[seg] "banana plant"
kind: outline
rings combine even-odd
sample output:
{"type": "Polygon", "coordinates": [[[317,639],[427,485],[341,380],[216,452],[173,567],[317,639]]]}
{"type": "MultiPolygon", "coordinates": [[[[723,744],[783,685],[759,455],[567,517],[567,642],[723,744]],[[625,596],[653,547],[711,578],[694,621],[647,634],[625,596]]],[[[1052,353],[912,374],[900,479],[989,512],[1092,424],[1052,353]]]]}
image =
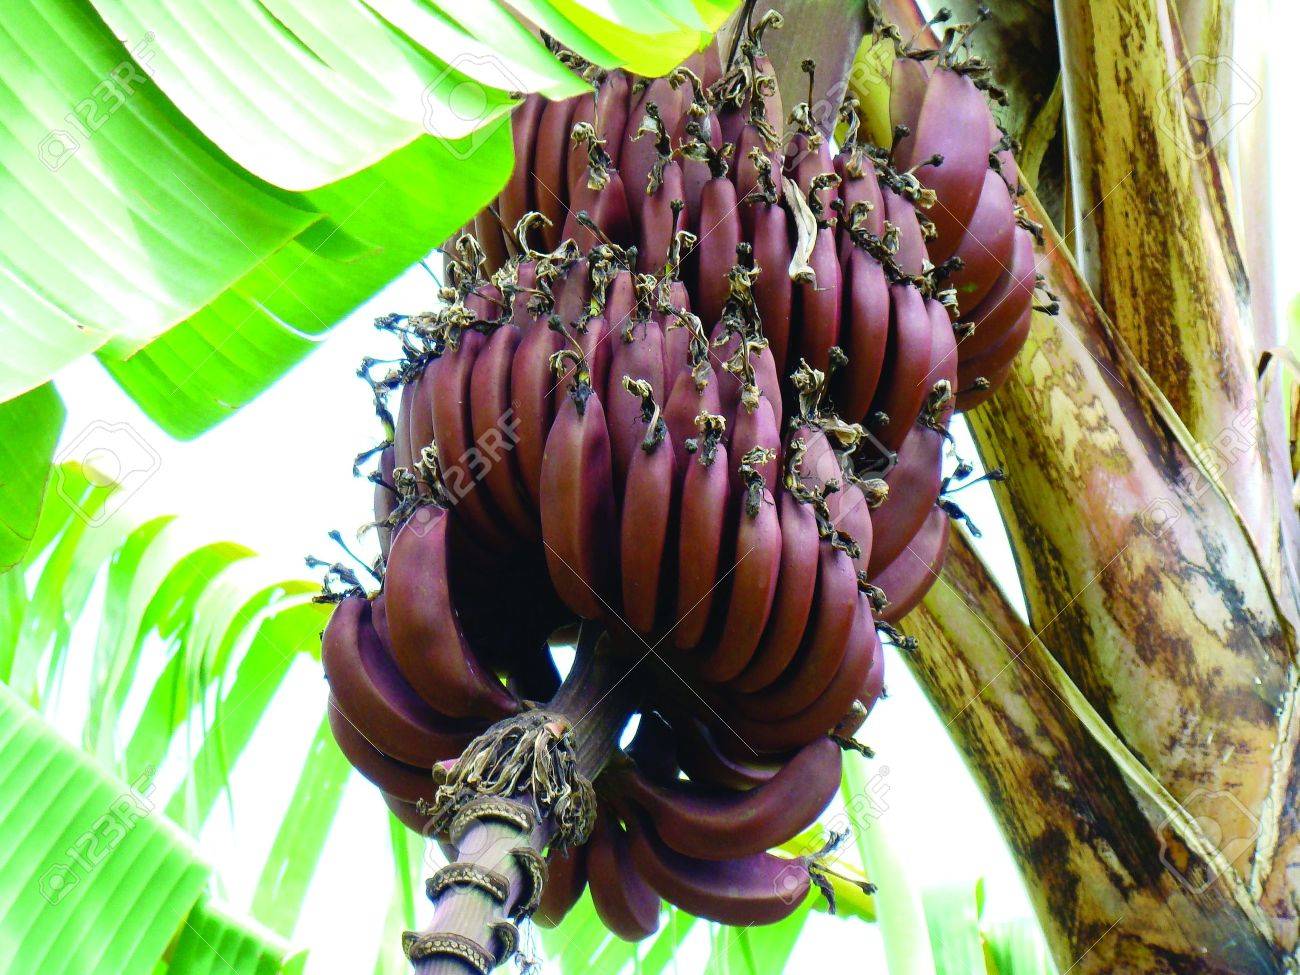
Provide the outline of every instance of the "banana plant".
{"type": "MultiPolygon", "coordinates": [[[[0,808],[0,825],[27,836],[4,924],[49,924],[11,959],[22,970],[87,960],[64,948],[70,926],[99,965],[125,971],[211,967],[202,945],[223,944],[251,970],[294,969],[284,950],[348,772],[328,727],[318,726],[253,908],[255,921],[237,920],[209,894],[208,874],[181,836],[206,821],[290,657],[315,654],[324,615],[305,582],[251,584],[240,545],[188,545],[168,520],[95,524],[100,495],[73,468],[48,469],[63,413],[49,376],[62,362],[92,351],[159,421],[181,435],[198,433],[294,363],[347,308],[444,237],[498,191],[510,169],[509,92],[572,93],[551,51],[496,7],[339,5],[346,45],[304,5],[288,3],[205,34],[189,14],[144,1],[32,2],[30,36],[6,33],[5,92],[19,90],[40,65],[69,65],[51,90],[36,83],[0,148],[31,192],[26,216],[54,227],[48,252],[15,230],[0,245],[14,343],[33,353],[0,373],[15,395],[3,403],[0,552],[5,620],[0,708],[4,781],[74,782],[85,803],[54,817],[57,795],[0,808]],[[73,750],[36,717],[67,673],[72,628],[98,583],[109,608],[91,646],[88,714],[73,750]],[[105,860],[105,883],[79,885],[65,863],[106,818],[139,853],[105,860]],[[194,724],[208,733],[159,819],[138,773],[173,756],[194,724]],[[173,649],[129,736],[122,717],[152,637],[173,649]],[[108,934],[40,908],[31,891],[114,919],[108,934]],[[467,79],[486,105],[467,121],[455,94],[467,79]],[[60,124],[56,110],[88,86],[93,99],[60,124]],[[304,301],[288,283],[306,266],[315,288],[304,301]],[[74,185],[61,195],[42,181],[63,171],[74,185]],[[484,68],[488,39],[512,58],[484,68]],[[438,206],[411,219],[432,186],[438,206]]],[[[1271,296],[1262,48],[1243,4],[1169,0],[1009,1],[968,42],[999,67],[1000,123],[1017,140],[1022,220],[1042,230],[1036,266],[1056,314],[1037,313],[1004,387],[968,416],[984,467],[1011,473],[996,491],[1029,615],[1023,620],[959,529],[930,594],[902,623],[920,639],[909,660],[986,792],[1021,867],[1059,972],[1289,971],[1297,965],[1297,625],[1296,396],[1278,370],[1288,361],[1271,296]]],[[[859,126],[889,146],[899,43],[924,53],[942,41],[912,0],[885,0],[882,11],[902,32],[861,38],[866,5],[786,4],[794,30],[764,52],[785,91],[797,88],[810,44],[823,70],[807,79],[809,104],[853,93],[859,126]]],[[[981,932],[977,894],[909,891],[895,852],[865,838],[859,860],[886,893],[856,906],[889,933],[891,971],[1010,971],[1048,967],[1016,932],[981,932]]],[[[726,12],[711,4],[601,5],[618,23],[577,3],[511,5],[583,60],[661,73],[704,39],[726,12]]],[[[673,908],[664,934],[637,950],[607,939],[595,906],[582,899],[552,945],[568,970],[662,970],[696,920],[673,908]]],[[[712,929],[710,971],[748,970],[787,957],[810,908],[804,903],[779,926],[739,936],[712,929]]],[[[411,927],[412,839],[391,821],[396,875],[390,928],[411,927]]],[[[801,121],[803,138],[830,134],[835,112],[801,121]]],[[[725,157],[701,143],[693,161],[726,174],[725,157]]],[[[938,559],[911,553],[933,575],[938,559]]],[[[850,755],[845,787],[862,769],[850,755]]]]}
{"type": "MultiPolygon", "coordinates": [[[[7,838],[1,969],[83,971],[88,967],[124,972],[298,971],[286,941],[301,901],[282,881],[278,912],[243,918],[221,902],[213,868],[201,857],[194,838],[225,790],[229,769],[247,746],[296,658],[315,653],[322,612],[310,602],[311,584],[268,577],[250,549],[233,543],[200,543],[173,517],[133,520],[112,504],[116,486],[72,464],[55,469],[26,560],[0,577],[4,653],[0,660],[0,776],[6,783],[0,817],[7,838]],[[107,607],[98,620],[84,611],[99,590],[107,607]],[[179,781],[161,784],[163,766],[180,769],[179,781]],[[82,718],[70,724],[55,717],[61,708],[82,718]]],[[[311,841],[298,845],[294,877],[309,876],[315,862],[311,841]]],[[[305,780],[342,758],[311,753],[301,772],[305,780]]],[[[319,809],[328,825],[329,802],[319,809]]]]}
{"type": "MultiPolygon", "coordinates": [[[[998,26],[973,35],[977,51],[1016,72],[1007,80],[1004,122],[1022,144],[1029,215],[1046,229],[1038,270],[1059,302],[1058,316],[1038,315],[1005,389],[969,419],[984,464],[1010,473],[997,492],[1029,614],[1023,622],[972,548],[960,541],[913,621],[923,648],[910,662],[981,780],[1021,866],[1060,969],[1075,971],[1284,971],[1295,965],[1296,831],[1296,526],[1293,410],[1277,365],[1288,358],[1273,308],[1268,240],[1267,167],[1260,39],[1233,46],[1234,24],[1248,24],[1254,4],[1109,0],[1097,3],[999,4],[998,26]]],[[[865,114],[880,103],[881,47],[867,43],[860,52],[853,83],[865,114]]],[[[922,10],[902,0],[884,6],[918,46],[938,43],[922,10]]]]}

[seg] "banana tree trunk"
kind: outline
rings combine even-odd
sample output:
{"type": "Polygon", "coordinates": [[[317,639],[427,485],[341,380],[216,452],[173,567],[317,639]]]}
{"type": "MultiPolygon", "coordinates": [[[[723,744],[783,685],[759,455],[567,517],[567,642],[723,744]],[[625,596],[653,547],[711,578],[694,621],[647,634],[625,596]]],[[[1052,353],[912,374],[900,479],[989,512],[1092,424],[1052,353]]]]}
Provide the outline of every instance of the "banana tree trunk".
{"type": "Polygon", "coordinates": [[[972,769],[1020,865],[1051,948],[1061,972],[1270,972],[1283,964],[1262,912],[1234,885],[1215,882],[1230,866],[1222,852],[1207,842],[1172,798],[1118,739],[1062,669],[1050,649],[1019,618],[963,536],[956,532],[941,579],[907,623],[922,647],[908,661],[972,769]]]}
{"type": "MultiPolygon", "coordinates": [[[[1215,467],[1257,546],[1272,584],[1281,591],[1295,586],[1289,551],[1282,538],[1283,518],[1272,487],[1270,452],[1260,448],[1264,439],[1255,381],[1256,357],[1250,311],[1250,285],[1235,223],[1230,180],[1223,158],[1231,125],[1232,93],[1253,80],[1237,81],[1221,56],[1188,58],[1177,12],[1166,0],[1113,0],[1088,4],[1060,1],[1057,10],[1080,268],[1118,332],[1187,427],[1206,464],[1215,467]]],[[[1225,29],[1198,3],[1200,43],[1218,43],[1225,29]]]]}
{"type": "MultiPolygon", "coordinates": [[[[998,494],[1029,608],[1031,630],[1024,631],[961,547],[918,621],[933,643],[916,668],[941,710],[947,709],[1017,853],[1063,971],[1279,971],[1295,966],[1297,884],[1297,718],[1295,536],[1285,429],[1255,390],[1256,338],[1231,186],[1212,130],[1183,109],[1197,94],[1176,10],[1164,0],[1110,0],[1089,4],[1060,1],[1055,12],[1062,59],[1065,161],[1083,272],[1031,193],[1026,200],[1027,216],[1046,225],[1039,269],[1061,304],[1058,317],[1039,315],[1007,387],[970,419],[983,460],[1011,472],[998,494]]],[[[1198,17],[1194,44],[1216,48],[1228,33],[1217,6],[1187,3],[1198,17]]],[[[914,3],[900,0],[884,5],[907,37],[934,44],[914,3]]],[[[1008,114],[1028,137],[1043,114],[1011,103],[1008,114]]]]}

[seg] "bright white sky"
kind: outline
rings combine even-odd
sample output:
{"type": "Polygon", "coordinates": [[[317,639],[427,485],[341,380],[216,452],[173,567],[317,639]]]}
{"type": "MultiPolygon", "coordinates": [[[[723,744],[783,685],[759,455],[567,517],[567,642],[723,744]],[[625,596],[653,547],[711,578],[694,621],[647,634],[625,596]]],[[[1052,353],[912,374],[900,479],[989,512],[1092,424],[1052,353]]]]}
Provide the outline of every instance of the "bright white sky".
{"type": "MultiPolygon", "coordinates": [[[[196,522],[201,537],[237,540],[260,550],[283,576],[304,576],[303,556],[307,551],[334,558],[326,531],[338,527],[348,538],[370,510],[371,486],[350,476],[352,455],[377,437],[367,387],[352,375],[362,354],[382,355],[385,347],[369,324],[380,312],[423,310],[435,301],[432,280],[417,266],[339,326],[322,349],[230,421],[193,443],[174,442],[152,425],[91,360],[71,367],[57,378],[70,413],[62,442],[70,446],[97,424],[127,423],[158,455],[162,464],[127,502],[142,516],[175,511],[196,522]]],[[[888,767],[887,811],[880,821],[916,886],[986,883],[989,917],[1005,918],[1029,913],[1028,903],[999,833],[939,721],[900,662],[890,659],[889,696],[873,714],[863,736],[877,751],[876,767],[888,767]]],[[[313,975],[350,975],[373,968],[375,940],[389,902],[388,841],[382,805],[371,787],[357,779],[349,792],[294,941],[313,951],[313,975]]],[[[324,705],[320,675],[305,667],[290,684],[262,741],[237,768],[234,821],[222,813],[203,838],[204,853],[219,866],[227,898],[245,908],[293,783],[293,776],[324,705]]],[[[838,969],[848,957],[858,971],[885,971],[878,934],[871,926],[848,924],[817,915],[789,971],[838,969]]],[[[963,494],[963,502],[985,532],[984,551],[1006,588],[1015,589],[1012,567],[988,491],[984,486],[963,494]]],[[[1277,241],[1278,293],[1286,302],[1295,292],[1300,240],[1286,233],[1277,241]]],[[[1300,138],[1281,112],[1274,114],[1275,160],[1283,161],[1282,176],[1292,176],[1300,138]]],[[[1277,225],[1299,215],[1300,193],[1291,179],[1275,183],[1277,225]]],[[[1296,58],[1280,58],[1268,90],[1289,93],[1300,87],[1296,58]]],[[[678,963],[681,972],[700,971],[708,944],[699,936],[678,963]]]]}

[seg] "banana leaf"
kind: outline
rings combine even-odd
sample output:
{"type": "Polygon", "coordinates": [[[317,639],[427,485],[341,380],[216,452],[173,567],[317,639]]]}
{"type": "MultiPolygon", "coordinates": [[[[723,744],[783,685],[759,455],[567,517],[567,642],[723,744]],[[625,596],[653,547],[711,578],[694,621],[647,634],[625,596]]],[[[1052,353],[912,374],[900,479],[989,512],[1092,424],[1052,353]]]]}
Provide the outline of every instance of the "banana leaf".
{"type": "Polygon", "coordinates": [[[309,601],[317,583],[271,579],[252,551],[234,543],[195,542],[184,518],[160,517],[135,522],[114,505],[117,486],[72,464],[55,470],[27,558],[0,578],[0,609],[7,625],[5,683],[0,684],[0,777],[8,803],[0,811],[5,879],[14,885],[0,900],[9,908],[0,922],[0,966],[5,970],[205,971],[276,972],[301,967],[302,959],[286,961],[285,938],[292,932],[351,771],[326,732],[308,750],[278,839],[273,842],[252,900],[253,918],[241,918],[209,897],[221,879],[198,855],[192,842],[229,786],[231,770],[257,731],[296,658],[316,659],[329,607],[309,601]],[[105,609],[88,633],[78,619],[96,591],[105,609]],[[153,782],[160,768],[170,769],[162,786],[153,782]],[[70,686],[69,671],[83,678],[70,686]],[[84,693],[80,705],[66,699],[84,693]]]}
{"type": "Polygon", "coordinates": [[[52,385],[46,384],[12,400],[0,404],[0,428],[13,433],[0,440],[0,572],[4,572],[23,558],[35,532],[40,508],[50,470],[50,462],[65,416],[63,405],[52,385]]]}

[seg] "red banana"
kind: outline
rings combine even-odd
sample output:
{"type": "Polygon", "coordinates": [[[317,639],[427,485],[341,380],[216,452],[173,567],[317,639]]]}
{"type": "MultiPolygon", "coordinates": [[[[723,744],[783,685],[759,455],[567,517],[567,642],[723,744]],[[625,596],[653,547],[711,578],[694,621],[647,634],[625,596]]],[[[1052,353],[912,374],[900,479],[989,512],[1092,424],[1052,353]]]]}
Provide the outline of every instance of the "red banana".
{"type": "Polygon", "coordinates": [[[448,553],[450,519],[446,512],[426,507],[433,517],[411,519],[397,532],[385,575],[384,599],[392,653],[400,670],[417,692],[439,712],[454,717],[479,716],[497,719],[516,712],[518,704],[492,673],[481,665],[463,633],[451,592],[448,553]]]}
{"type": "Polygon", "coordinates": [[[475,217],[473,224],[474,235],[481,245],[485,260],[484,271],[488,274],[492,274],[505,265],[510,256],[507,249],[502,225],[490,208],[486,208],[475,217]]]}
{"type": "Polygon", "coordinates": [[[541,901],[533,916],[535,921],[543,927],[554,928],[560,923],[580,898],[587,884],[587,871],[586,866],[587,848],[583,846],[562,850],[553,848],[547,853],[548,877],[541,896],[541,901]]]}
{"type": "Polygon", "coordinates": [[[401,389],[395,421],[394,440],[393,446],[394,454],[394,467],[408,470],[412,469],[414,459],[411,450],[411,418],[416,386],[415,382],[407,382],[401,389]]]}
{"type": "Polygon", "coordinates": [[[927,257],[925,240],[914,204],[888,187],[884,187],[885,217],[898,231],[897,248],[895,260],[903,273],[914,278],[922,274],[927,257]]]}
{"type": "Polygon", "coordinates": [[[849,711],[869,672],[875,656],[881,652],[869,603],[865,595],[858,595],[859,607],[842,661],[829,685],[813,704],[796,714],[780,719],[755,719],[736,714],[730,721],[735,733],[749,748],[761,752],[778,752],[802,746],[834,728],[849,711]]]}
{"type": "Polygon", "coordinates": [[[895,160],[899,170],[916,169],[916,175],[923,185],[935,192],[937,201],[926,213],[935,225],[937,233],[928,246],[931,262],[941,263],[954,253],[977,203],[988,167],[988,104],[984,95],[968,76],[940,65],[931,74],[912,135],[900,144],[901,156],[895,160]],[[943,157],[940,165],[926,164],[935,155],[943,157]]]}
{"type": "Polygon", "coordinates": [[[602,811],[597,817],[595,827],[587,845],[588,882],[597,914],[610,931],[625,941],[640,941],[654,933],[658,928],[660,898],[658,894],[646,883],[633,864],[627,832],[610,813],[602,811]]]}
{"type": "MultiPolygon", "coordinates": [[[[691,781],[699,784],[741,791],[754,788],[771,779],[777,772],[776,768],[762,763],[756,752],[751,755],[752,762],[743,761],[733,757],[720,747],[712,730],[697,718],[683,712],[672,715],[672,724],[677,744],[677,760],[691,781]]],[[[734,736],[727,730],[721,734],[734,736]]]]}
{"type": "Polygon", "coordinates": [[[567,178],[567,163],[573,114],[577,110],[581,95],[566,100],[547,102],[538,125],[538,135],[533,158],[533,167],[530,174],[533,182],[531,197],[532,207],[543,214],[549,222],[542,225],[541,232],[546,249],[554,249],[559,243],[569,201],[567,178]]]}
{"type": "Polygon", "coordinates": [[[497,328],[488,339],[486,346],[475,362],[470,383],[470,404],[475,447],[484,459],[485,469],[481,486],[488,493],[494,508],[502,512],[514,533],[529,541],[537,537],[537,522],[519,473],[515,448],[519,417],[511,407],[511,375],[520,338],[518,326],[508,322],[497,328]]]}
{"type": "Polygon", "coordinates": [[[735,334],[727,335],[725,329],[727,322],[722,322],[715,328],[712,338],[713,360],[718,366],[720,413],[725,418],[728,431],[735,428],[742,399],[748,394],[752,400],[755,390],[768,394],[767,398],[772,408],[774,417],[779,427],[781,416],[779,392],[781,384],[774,359],[770,350],[750,340],[745,340],[748,348],[748,365],[741,353],[742,336],[735,334]]]}
{"type": "Polygon", "coordinates": [[[909,132],[896,144],[900,153],[910,153],[911,134],[915,132],[930,79],[931,67],[928,62],[902,56],[894,59],[890,83],[890,121],[895,126],[906,126],[909,132]]]}
{"type": "Polygon", "coordinates": [[[841,769],[841,748],[828,738],[818,739],[801,748],[770,780],[747,791],[701,787],[689,782],[655,783],[634,769],[619,770],[612,777],[615,789],[643,811],[664,843],[679,853],[704,860],[729,860],[764,852],[800,833],[815,821],[839,788],[841,769]]]}
{"type": "Polygon", "coordinates": [[[884,270],[878,260],[864,249],[855,245],[846,260],[844,285],[847,299],[842,330],[843,349],[848,359],[846,366],[831,378],[835,401],[841,414],[852,421],[859,422],[866,418],[876,391],[887,352],[890,320],[890,294],[884,270]]]}
{"type": "Polygon", "coordinates": [[[536,323],[524,329],[511,366],[511,410],[517,422],[515,451],[520,479],[529,499],[533,511],[537,511],[541,500],[541,469],[546,440],[555,415],[552,394],[555,380],[550,365],[551,357],[561,349],[563,338],[542,323],[536,323]]]}
{"type": "Polygon", "coordinates": [[[884,622],[895,623],[914,608],[937,580],[946,554],[950,523],[948,515],[936,506],[931,511],[920,529],[902,551],[870,581],[884,592],[888,602],[878,615],[884,622]]]}
{"type": "Polygon", "coordinates": [[[334,700],[350,721],[374,747],[398,761],[415,766],[431,767],[437,762],[456,757],[483,726],[481,722],[449,719],[428,707],[402,675],[371,623],[371,603],[363,597],[349,597],[337,605],[322,638],[322,661],[334,700]]]}
{"type": "Polygon", "coordinates": [[[829,349],[840,342],[841,304],[843,285],[834,228],[822,226],[817,232],[816,240],[808,263],[815,277],[801,283],[797,293],[797,318],[801,323],[798,345],[799,355],[816,369],[826,371],[829,364],[829,349]]]}
{"type": "Polygon", "coordinates": [[[620,548],[623,616],[634,630],[646,635],[652,631],[668,590],[672,589],[671,572],[673,560],[670,531],[676,515],[678,478],[675,469],[676,457],[670,431],[662,430],[662,440],[655,440],[655,430],[642,423],[643,439],[634,451],[628,470],[622,503],[620,548]]]}
{"type": "Polygon", "coordinates": [[[740,461],[755,447],[770,453],[770,458],[761,460],[756,469],[766,487],[774,491],[778,489],[778,460],[781,450],[779,399],[773,400],[764,392],[758,392],[757,388],[752,387],[748,390],[742,390],[741,401],[735,412],[729,444],[733,459],[740,461]]]}
{"type": "Polygon", "coordinates": [[[890,285],[890,329],[881,384],[872,403],[868,427],[877,440],[889,450],[898,450],[913,427],[931,386],[925,382],[930,365],[932,329],[924,298],[918,290],[909,284],[890,285]],[[885,414],[888,421],[878,425],[871,422],[877,412],[885,414]]]}
{"type": "Polygon", "coordinates": [[[674,644],[680,649],[694,648],[702,639],[709,621],[720,572],[725,573],[731,567],[722,565],[723,531],[729,508],[730,477],[727,447],[721,441],[721,417],[702,415],[697,418],[696,450],[688,464],[683,483],[678,551],[677,622],[672,632],[674,644]]]}
{"type": "Polygon", "coordinates": [[[375,748],[348,719],[331,696],[327,709],[329,726],[340,750],[358,772],[382,791],[402,800],[412,803],[422,800],[432,802],[435,790],[431,769],[413,767],[392,759],[375,748]]]}
{"type": "Polygon", "coordinates": [[[940,489],[947,426],[955,404],[952,393],[957,389],[958,369],[955,338],[947,310],[937,300],[927,299],[927,310],[932,332],[931,359],[923,381],[928,390],[925,422],[914,426],[898,453],[896,465],[885,475],[890,494],[872,514],[875,531],[867,576],[873,576],[895,559],[923,524],[940,489]]]}
{"type": "MultiPolygon", "coordinates": [[[[624,140],[629,119],[630,79],[626,73],[617,71],[606,73],[592,93],[579,96],[578,103],[570,122],[569,133],[571,134],[573,126],[584,123],[592,125],[598,137],[604,141],[606,150],[617,149],[624,140]]],[[[579,149],[569,153],[567,160],[567,183],[571,189],[587,180],[587,156],[579,149]]]]}
{"type": "Polygon", "coordinates": [[[815,608],[811,624],[792,663],[773,685],[751,695],[737,696],[734,703],[740,712],[756,719],[767,720],[786,718],[812,705],[831,682],[844,658],[859,608],[856,568],[851,558],[828,540],[823,540],[820,547],[815,608]]]}
{"type": "Polygon", "coordinates": [[[713,415],[719,414],[722,408],[719,397],[719,379],[709,363],[705,360],[694,372],[689,368],[681,369],[673,379],[664,413],[664,419],[668,426],[677,460],[675,469],[679,477],[684,477],[692,461],[692,456],[688,451],[686,441],[697,436],[695,418],[702,413],[713,415]]]}
{"type": "Polygon", "coordinates": [[[632,826],[632,855],[637,868],[652,888],[667,900],[695,916],[726,924],[738,925],[769,924],[787,917],[799,906],[809,890],[809,875],[804,863],[763,853],[732,860],[704,861],[677,853],[665,845],[654,833],[650,823],[642,821],[632,826]]]}
{"type": "Polygon", "coordinates": [[[1033,236],[1023,228],[1016,227],[1011,262],[985,298],[969,312],[963,311],[961,321],[969,324],[959,344],[959,352],[963,360],[980,355],[999,342],[1031,306],[1036,278],[1036,271],[1033,236]]]}
{"type": "Polygon", "coordinates": [[[984,388],[976,388],[972,385],[959,390],[957,397],[957,409],[961,411],[968,411],[975,408],[993,396],[1009,376],[1012,370],[1013,363],[1009,362],[999,369],[981,376],[985,383],[984,388]]]}
{"type": "Polygon", "coordinates": [[[609,434],[601,401],[586,377],[581,377],[567,394],[549,435],[543,460],[541,487],[541,517],[546,555],[553,585],[566,604],[579,615],[589,619],[604,618],[610,611],[613,594],[611,582],[616,527],[609,434]]]}
{"type": "Polygon", "coordinates": [[[730,685],[739,692],[750,692],[763,688],[779,677],[789,663],[800,643],[806,627],[815,589],[819,551],[819,538],[816,519],[811,506],[800,501],[787,491],[782,491],[778,503],[782,540],[782,545],[778,586],[772,610],[757,649],[747,667],[730,685]]]}
{"type": "Polygon", "coordinates": [[[1014,217],[1014,202],[999,174],[990,168],[985,175],[982,191],[965,232],[954,254],[963,261],[963,267],[953,273],[946,284],[956,290],[959,307],[974,309],[993,287],[1003,273],[1009,273],[1013,257],[1014,237],[1018,228],[1014,217]]]}
{"type": "Polygon", "coordinates": [[[642,399],[624,388],[624,377],[649,383],[651,395],[662,400],[665,393],[664,368],[664,343],[662,331],[658,323],[648,318],[628,321],[617,327],[607,341],[613,344],[605,398],[613,461],[615,491],[621,493],[634,454],[640,450],[646,434],[645,421],[642,415],[642,399]]]}
{"type": "MultiPolygon", "coordinates": [[[[491,504],[487,490],[480,490],[479,480],[485,467],[482,454],[475,442],[471,418],[470,386],[474,364],[488,341],[482,333],[468,329],[459,332],[454,341],[449,337],[447,348],[427,366],[413,404],[418,416],[423,413],[422,392],[428,391],[434,439],[437,446],[440,477],[456,516],[464,519],[472,528],[477,538],[490,547],[499,550],[509,547],[509,537],[502,528],[500,515],[491,504]]],[[[419,433],[417,422],[413,418],[411,430],[413,436],[419,433]]]]}
{"type": "Polygon", "coordinates": [[[633,219],[638,221],[637,271],[644,273],[654,273],[663,270],[674,235],[685,228],[685,220],[680,211],[685,192],[681,167],[676,159],[669,159],[664,166],[660,183],[653,192],[647,193],[644,184],[638,190],[633,184],[626,187],[633,205],[633,219]]]}
{"type": "Polygon", "coordinates": [[[751,660],[772,610],[780,568],[782,547],[781,530],[776,504],[770,492],[760,482],[747,489],[747,499],[738,506],[734,569],[728,594],[726,612],[713,647],[699,665],[699,676],[714,682],[725,682],[737,676],[751,660]]]}
{"type": "Polygon", "coordinates": [[[989,378],[1000,374],[1000,370],[1009,365],[1021,348],[1027,336],[1032,323],[1032,307],[1026,309],[1019,320],[1005,333],[998,342],[977,356],[972,356],[961,360],[958,373],[959,377],[958,388],[963,389],[969,388],[977,376],[989,378]]]}
{"type": "Polygon", "coordinates": [[[728,272],[737,259],[736,249],[742,238],[741,221],[735,186],[724,176],[715,176],[704,184],[701,195],[699,221],[699,240],[696,250],[698,261],[698,281],[696,291],[696,310],[707,329],[719,321],[728,296],[728,272]]]}
{"type": "Polygon", "coordinates": [[[543,113],[549,102],[540,95],[531,94],[514,111],[511,121],[514,150],[514,169],[510,179],[503,188],[498,198],[498,206],[502,224],[511,233],[520,219],[537,205],[530,192],[533,184],[534,153],[541,135],[539,127],[543,113]]]}

